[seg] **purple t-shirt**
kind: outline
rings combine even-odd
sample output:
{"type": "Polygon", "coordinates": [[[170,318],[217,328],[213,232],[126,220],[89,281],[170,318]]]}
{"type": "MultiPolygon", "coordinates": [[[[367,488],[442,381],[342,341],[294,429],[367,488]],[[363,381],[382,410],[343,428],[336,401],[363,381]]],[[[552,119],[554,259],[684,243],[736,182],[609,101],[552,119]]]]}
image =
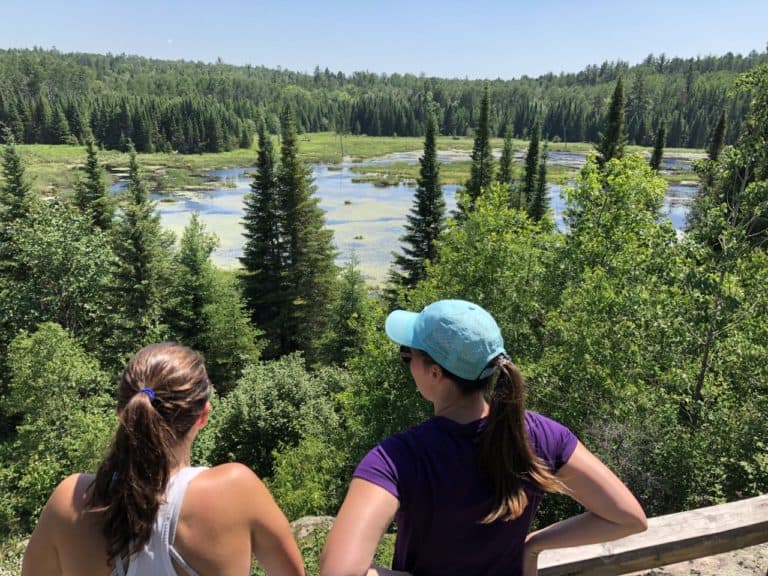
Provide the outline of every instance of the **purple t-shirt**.
{"type": "MultiPolygon", "coordinates": [[[[477,462],[480,434],[486,423],[486,418],[464,425],[443,417],[435,417],[420,425],[387,438],[368,453],[355,470],[354,476],[371,482],[387,490],[399,499],[400,505],[396,517],[398,530],[392,569],[409,571],[416,576],[519,575],[522,569],[522,553],[525,537],[544,493],[533,484],[526,487],[529,503],[521,517],[511,521],[497,521],[491,524],[482,524],[481,520],[492,510],[493,491],[488,478],[479,471],[477,462]]],[[[567,462],[577,445],[577,438],[567,427],[534,412],[526,412],[525,418],[529,440],[536,454],[555,472],[567,462]]]]}

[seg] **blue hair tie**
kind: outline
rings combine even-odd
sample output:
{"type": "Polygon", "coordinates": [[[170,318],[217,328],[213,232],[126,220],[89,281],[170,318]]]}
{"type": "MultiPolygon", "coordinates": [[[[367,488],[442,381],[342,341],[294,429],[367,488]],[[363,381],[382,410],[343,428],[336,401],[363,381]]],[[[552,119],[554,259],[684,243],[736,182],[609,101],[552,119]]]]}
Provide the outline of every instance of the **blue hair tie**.
{"type": "Polygon", "coordinates": [[[139,390],[139,393],[145,393],[150,399],[150,401],[154,401],[155,397],[155,395],[154,391],[150,388],[148,388],[144,387],[139,390]]]}

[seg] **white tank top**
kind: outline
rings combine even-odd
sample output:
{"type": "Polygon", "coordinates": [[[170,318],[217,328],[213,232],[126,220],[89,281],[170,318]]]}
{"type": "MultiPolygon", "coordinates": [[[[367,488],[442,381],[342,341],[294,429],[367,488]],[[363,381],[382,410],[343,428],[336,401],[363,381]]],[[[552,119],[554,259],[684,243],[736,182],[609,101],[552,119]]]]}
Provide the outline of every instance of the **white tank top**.
{"type": "Polygon", "coordinates": [[[187,576],[199,576],[176,551],[173,545],[177,523],[184,495],[190,481],[208,467],[188,467],[180,470],[169,480],[166,490],[164,503],[159,507],[150,539],[140,551],[129,557],[127,571],[125,567],[126,561],[122,558],[118,558],[110,576],[135,576],[151,574],[157,576],[179,576],[171,561],[172,558],[187,576]]]}

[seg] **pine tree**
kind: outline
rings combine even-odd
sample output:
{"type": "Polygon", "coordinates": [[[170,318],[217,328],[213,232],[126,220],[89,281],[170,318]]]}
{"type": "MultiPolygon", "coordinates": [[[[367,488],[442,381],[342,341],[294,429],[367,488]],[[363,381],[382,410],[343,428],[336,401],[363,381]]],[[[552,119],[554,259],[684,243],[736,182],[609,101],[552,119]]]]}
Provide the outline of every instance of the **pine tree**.
{"type": "Polygon", "coordinates": [[[166,271],[163,236],[159,218],[140,173],[135,150],[129,143],[130,159],[128,189],[122,215],[115,227],[115,250],[118,260],[118,268],[116,274],[116,287],[122,310],[123,325],[119,335],[118,350],[123,353],[136,348],[162,336],[165,328],[161,325],[163,309],[163,277],[166,271]]]}
{"type": "Polygon", "coordinates": [[[104,231],[111,227],[114,214],[114,206],[107,192],[103,177],[103,170],[99,163],[97,150],[92,139],[88,139],[86,148],[87,156],[86,164],[84,170],[86,176],[77,183],[75,191],[75,202],[79,209],[90,216],[94,226],[104,231]]]}
{"type": "Polygon", "coordinates": [[[614,158],[621,158],[624,153],[624,148],[627,141],[625,111],[625,105],[622,76],[619,76],[616,83],[609,107],[606,122],[605,132],[601,134],[600,141],[597,147],[598,154],[597,161],[602,166],[610,160],[614,158]]]}
{"type": "Polygon", "coordinates": [[[528,213],[531,219],[538,222],[542,220],[549,210],[549,202],[547,186],[547,146],[546,142],[540,155],[535,190],[528,208],[528,213]]]}
{"type": "Polygon", "coordinates": [[[540,140],[540,124],[538,121],[531,127],[531,135],[525,161],[522,195],[526,209],[531,203],[537,188],[537,178],[539,167],[539,158],[540,152],[539,148],[540,140]]]}
{"type": "Polygon", "coordinates": [[[267,357],[274,357],[283,349],[284,335],[284,315],[289,304],[283,285],[284,264],[283,259],[284,246],[281,231],[282,216],[278,201],[277,180],[277,170],[272,142],[263,119],[259,122],[258,135],[259,149],[256,168],[251,185],[251,192],[245,196],[244,233],[245,241],[240,259],[243,269],[241,276],[244,297],[253,323],[265,332],[268,342],[267,357]]]}
{"type": "Polygon", "coordinates": [[[656,171],[660,169],[663,156],[664,147],[665,143],[666,131],[662,124],[658,129],[655,138],[653,152],[649,163],[651,168],[656,171]]]}
{"type": "Polygon", "coordinates": [[[707,149],[708,158],[715,163],[718,159],[723,147],[726,127],[726,117],[725,110],[722,110],[717,124],[711,136],[707,149]]]}
{"type": "MultiPolygon", "coordinates": [[[[494,164],[490,142],[491,137],[490,118],[490,103],[489,86],[486,83],[481,101],[480,114],[473,147],[470,177],[466,184],[466,190],[469,201],[468,211],[473,210],[477,199],[483,191],[489,187],[493,180],[494,170],[494,164]]],[[[461,207],[462,211],[467,212],[466,207],[461,207]]]]}
{"type": "Polygon", "coordinates": [[[437,240],[443,228],[445,219],[445,202],[439,179],[439,165],[437,158],[436,138],[438,125],[435,113],[431,110],[427,123],[423,154],[420,160],[420,173],[412,207],[405,226],[406,233],[400,238],[403,254],[395,254],[394,266],[402,272],[396,272],[392,275],[398,284],[414,287],[425,275],[425,264],[427,260],[434,262],[437,256],[437,240]]]}
{"type": "Polygon", "coordinates": [[[325,227],[324,211],[318,207],[319,199],[315,197],[311,171],[298,157],[298,143],[292,112],[287,108],[282,119],[281,161],[277,176],[277,187],[281,216],[281,235],[284,241],[284,290],[288,299],[288,308],[285,316],[284,337],[281,343],[281,354],[301,349],[306,355],[309,363],[313,361],[325,335],[328,317],[327,307],[333,290],[336,273],[334,261],[333,232],[325,227]]]}

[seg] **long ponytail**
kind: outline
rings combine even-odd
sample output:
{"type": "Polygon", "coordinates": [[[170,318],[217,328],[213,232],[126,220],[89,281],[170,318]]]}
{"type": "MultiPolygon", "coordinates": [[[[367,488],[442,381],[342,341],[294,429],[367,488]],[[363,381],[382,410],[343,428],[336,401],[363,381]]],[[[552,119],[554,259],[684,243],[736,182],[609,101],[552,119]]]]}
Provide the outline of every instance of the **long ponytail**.
{"type": "Polygon", "coordinates": [[[499,519],[513,520],[521,516],[528,503],[528,498],[524,488],[526,482],[533,483],[546,492],[560,492],[563,487],[546,465],[534,452],[529,442],[525,423],[524,392],[524,379],[520,371],[503,353],[493,360],[497,367],[496,374],[490,378],[495,379],[495,384],[490,391],[490,412],[486,427],[482,434],[479,455],[479,466],[489,477],[494,490],[494,502],[492,511],[483,519],[483,523],[490,523],[499,519]]]}
{"type": "Polygon", "coordinates": [[[89,510],[102,514],[108,561],[135,553],[148,542],[159,507],[162,503],[171,472],[176,465],[173,450],[186,435],[202,413],[210,394],[210,384],[201,355],[180,344],[168,342],[148,346],[140,350],[128,363],[118,388],[118,406],[119,424],[107,456],[101,464],[89,492],[87,506],[89,510]]]}

